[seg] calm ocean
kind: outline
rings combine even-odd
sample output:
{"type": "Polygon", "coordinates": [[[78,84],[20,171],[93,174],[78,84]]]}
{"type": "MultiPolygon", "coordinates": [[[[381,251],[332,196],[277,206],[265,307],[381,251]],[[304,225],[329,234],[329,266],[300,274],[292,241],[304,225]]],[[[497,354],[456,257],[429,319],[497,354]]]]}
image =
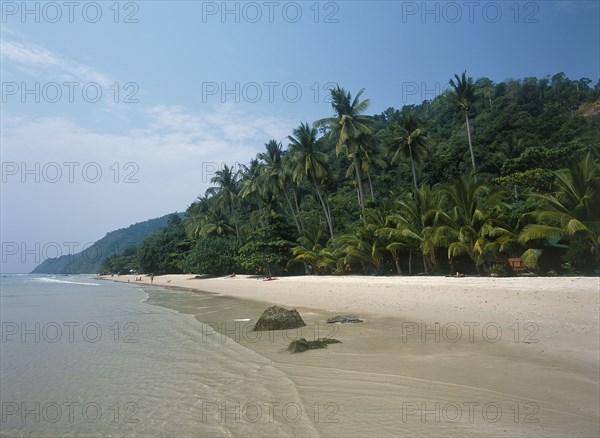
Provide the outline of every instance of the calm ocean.
{"type": "Polygon", "coordinates": [[[136,285],[97,280],[91,276],[7,275],[1,278],[0,315],[1,323],[0,366],[1,436],[299,436],[316,435],[313,425],[306,416],[297,417],[296,413],[302,406],[293,383],[265,358],[228,339],[214,336],[201,336],[207,327],[189,315],[147,303],[151,288],[143,289],[136,285]]]}

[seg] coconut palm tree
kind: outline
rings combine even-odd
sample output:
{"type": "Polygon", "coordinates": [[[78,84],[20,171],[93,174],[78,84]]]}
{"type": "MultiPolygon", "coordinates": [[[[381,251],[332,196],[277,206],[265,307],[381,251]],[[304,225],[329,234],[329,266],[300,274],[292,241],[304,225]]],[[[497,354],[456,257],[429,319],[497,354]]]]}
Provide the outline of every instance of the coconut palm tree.
{"type": "MultiPolygon", "coordinates": [[[[375,202],[374,187],[371,175],[371,169],[377,167],[384,169],[387,165],[387,164],[383,157],[384,156],[384,152],[379,143],[376,142],[373,135],[365,137],[365,141],[360,143],[361,168],[362,172],[366,173],[368,182],[371,201],[375,202]]],[[[345,175],[348,177],[352,174],[350,167],[345,175]]]]}
{"type": "Polygon", "coordinates": [[[427,145],[429,140],[427,136],[420,127],[420,123],[412,110],[405,108],[402,113],[400,118],[395,121],[390,127],[392,134],[388,144],[393,152],[391,163],[396,162],[401,155],[410,159],[415,189],[418,189],[417,176],[415,166],[415,162],[420,164],[421,158],[428,153],[427,145]]]}
{"type": "Polygon", "coordinates": [[[297,183],[307,180],[311,183],[320,202],[332,237],[334,236],[333,224],[333,220],[327,196],[323,189],[323,183],[327,177],[328,171],[328,158],[326,154],[319,149],[319,145],[316,137],[317,133],[316,127],[312,127],[307,123],[301,123],[301,125],[293,131],[293,135],[287,136],[290,142],[289,147],[290,163],[292,171],[292,178],[297,183]]]}
{"type": "Polygon", "coordinates": [[[251,160],[248,166],[243,166],[243,172],[241,173],[241,177],[239,185],[239,191],[238,195],[243,199],[248,201],[253,204],[260,205],[260,202],[262,194],[261,177],[264,173],[263,165],[256,158],[251,160]]]}
{"type": "Polygon", "coordinates": [[[379,274],[380,269],[383,261],[383,254],[384,246],[380,245],[380,241],[367,227],[358,229],[355,233],[339,236],[338,241],[342,244],[341,251],[345,254],[344,263],[359,262],[365,272],[369,271],[369,266],[374,269],[374,273],[379,274]]]}
{"type": "Polygon", "coordinates": [[[302,224],[296,211],[293,206],[288,193],[289,172],[287,172],[284,163],[284,154],[281,143],[275,140],[271,140],[265,144],[266,151],[258,154],[257,157],[264,163],[265,171],[261,176],[260,180],[264,188],[271,191],[275,194],[283,194],[296,226],[299,233],[302,233],[302,224]]]}
{"type": "Polygon", "coordinates": [[[232,225],[230,221],[231,220],[227,213],[219,206],[210,207],[204,217],[204,220],[198,236],[207,236],[216,235],[221,236],[230,235],[236,232],[236,225],[232,225]]]}
{"type": "Polygon", "coordinates": [[[534,239],[557,238],[573,239],[578,236],[584,240],[589,247],[590,255],[596,258],[596,266],[600,269],[600,167],[589,153],[585,158],[568,170],[555,171],[557,191],[553,194],[532,194],[531,197],[541,203],[540,207],[525,216],[533,217],[536,223],[525,225],[519,237],[519,242],[526,243],[534,239]]]}
{"type": "Polygon", "coordinates": [[[412,250],[418,250],[422,253],[424,268],[426,274],[436,270],[436,250],[435,229],[437,214],[441,200],[441,195],[437,186],[423,185],[422,187],[415,189],[403,199],[397,202],[397,212],[387,217],[386,226],[380,229],[380,233],[388,235],[392,242],[388,245],[388,249],[400,251],[409,249],[409,275],[412,275],[412,250]]]}
{"type": "Polygon", "coordinates": [[[464,254],[468,255],[474,263],[478,271],[487,260],[490,254],[485,251],[486,245],[491,237],[496,239],[500,236],[510,232],[502,226],[498,219],[504,216],[504,211],[509,207],[504,201],[506,194],[503,190],[491,188],[476,181],[474,171],[458,179],[454,184],[442,187],[441,192],[446,197],[442,208],[436,213],[440,224],[435,227],[434,239],[438,245],[442,244],[448,247],[448,258],[452,264],[454,258],[464,254]]]}
{"type": "Polygon", "coordinates": [[[239,227],[235,215],[234,207],[237,206],[239,198],[238,195],[240,174],[239,170],[234,170],[233,166],[224,165],[222,169],[215,172],[215,176],[211,179],[211,183],[216,184],[216,186],[211,187],[207,190],[207,194],[215,196],[217,202],[224,206],[228,210],[235,225],[236,235],[238,239],[240,238],[239,227]]]}
{"type": "Polygon", "coordinates": [[[460,77],[456,74],[454,75],[456,80],[450,79],[449,83],[453,88],[455,92],[449,95],[455,103],[465,114],[466,126],[473,171],[475,169],[475,161],[472,143],[469,116],[469,111],[476,99],[475,89],[473,83],[473,77],[466,77],[466,71],[464,71],[460,77]]]}
{"type": "Polygon", "coordinates": [[[209,208],[209,198],[205,197],[198,197],[198,200],[191,205],[186,211],[186,215],[182,222],[187,235],[190,238],[196,238],[200,236],[202,227],[204,226],[206,214],[209,208]]]}
{"type": "Polygon", "coordinates": [[[319,127],[326,127],[330,129],[330,135],[336,142],[336,155],[344,151],[347,157],[352,160],[357,184],[359,205],[364,211],[364,189],[362,181],[362,172],[361,161],[363,157],[364,143],[369,141],[368,137],[372,135],[372,127],[374,123],[372,118],[362,114],[368,107],[370,99],[360,100],[364,89],[359,90],[353,100],[351,94],[337,85],[331,90],[332,106],[335,112],[335,116],[319,120],[315,124],[319,127]]]}
{"type": "MultiPolygon", "coordinates": [[[[305,228],[302,234],[298,239],[299,244],[296,247],[292,248],[292,253],[295,257],[291,261],[301,262],[312,267],[312,273],[318,273],[319,269],[323,267],[323,250],[326,244],[326,237],[322,226],[318,222],[314,221],[305,228]]],[[[308,268],[307,272],[311,272],[308,268]]]]}

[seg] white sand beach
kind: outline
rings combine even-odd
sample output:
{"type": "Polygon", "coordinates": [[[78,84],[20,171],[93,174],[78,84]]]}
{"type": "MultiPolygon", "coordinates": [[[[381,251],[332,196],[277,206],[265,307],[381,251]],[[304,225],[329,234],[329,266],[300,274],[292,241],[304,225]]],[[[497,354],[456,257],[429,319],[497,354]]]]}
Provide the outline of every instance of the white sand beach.
{"type": "MultiPolygon", "coordinates": [[[[185,288],[215,294],[198,307],[191,293],[189,300],[174,307],[216,327],[245,346],[268,358],[294,382],[319,435],[326,436],[598,436],[600,432],[600,278],[566,277],[495,278],[323,276],[282,277],[274,281],[263,281],[240,275],[233,278],[195,279],[190,275],[165,275],[154,278],[153,286],[185,288]],[[251,328],[265,308],[273,304],[298,310],[308,326],[304,329],[261,339],[250,338],[246,329],[251,328]],[[301,336],[307,338],[330,336],[343,341],[324,350],[313,350],[300,354],[290,354],[285,350],[290,340],[301,336]],[[364,323],[325,325],[328,317],[347,314],[358,315],[364,323]]],[[[106,279],[136,283],[135,276],[106,277],[106,279]]],[[[143,276],[139,283],[150,286],[150,277],[143,276]]]]}

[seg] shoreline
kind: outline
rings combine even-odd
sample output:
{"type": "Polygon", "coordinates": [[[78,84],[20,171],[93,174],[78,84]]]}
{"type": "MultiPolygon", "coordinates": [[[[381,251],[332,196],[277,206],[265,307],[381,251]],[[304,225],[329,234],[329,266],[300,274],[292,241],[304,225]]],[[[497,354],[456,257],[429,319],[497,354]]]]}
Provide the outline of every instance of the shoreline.
{"type": "Polygon", "coordinates": [[[106,279],[153,287],[179,290],[177,303],[165,305],[182,312],[194,314],[198,321],[210,323],[220,332],[269,359],[295,383],[307,413],[312,406],[322,410],[320,418],[312,418],[318,433],[324,436],[474,436],[489,435],[516,436],[589,436],[600,432],[599,408],[598,304],[600,279],[593,277],[582,278],[380,277],[286,277],[266,282],[243,276],[195,280],[189,275],[165,275],[135,283],[135,276],[100,277],[106,279]],[[273,304],[298,309],[308,326],[304,329],[257,340],[245,337],[264,309],[273,304]],[[291,355],[285,350],[291,339],[299,337],[311,338],[329,335],[343,341],[326,349],[291,355]],[[502,408],[503,416],[494,422],[466,409],[474,409],[470,402],[502,408]],[[340,314],[358,314],[365,323],[325,326],[326,318],[340,314]],[[461,417],[455,421],[443,415],[462,405],[461,417]],[[191,291],[188,301],[181,299],[181,289],[191,291]],[[511,418],[515,407],[521,410],[521,419],[511,418]],[[202,307],[193,302],[199,291],[202,296],[202,307]],[[250,322],[238,323],[233,320],[250,317],[250,322]],[[524,422],[526,414],[538,422],[524,422]]]}

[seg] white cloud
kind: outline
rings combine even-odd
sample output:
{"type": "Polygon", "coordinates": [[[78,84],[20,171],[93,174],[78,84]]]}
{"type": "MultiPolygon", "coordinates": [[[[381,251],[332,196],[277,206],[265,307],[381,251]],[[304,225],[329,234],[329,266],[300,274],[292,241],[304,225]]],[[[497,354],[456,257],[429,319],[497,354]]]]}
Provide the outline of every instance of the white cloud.
{"type": "Polygon", "coordinates": [[[95,70],[94,68],[78,62],[64,58],[53,52],[39,45],[28,43],[23,43],[0,40],[0,56],[5,66],[7,62],[15,64],[16,68],[23,72],[36,77],[46,79],[50,77],[56,77],[64,80],[84,82],[95,82],[104,87],[108,87],[113,81],[106,75],[95,70]]]}
{"type": "MultiPolygon", "coordinates": [[[[207,112],[194,112],[181,107],[159,106],[148,110],[148,122],[123,133],[106,133],[84,127],[69,119],[61,117],[18,117],[3,115],[1,128],[2,158],[3,165],[9,162],[32,169],[41,169],[48,163],[58,163],[64,173],[58,183],[50,183],[42,176],[36,184],[33,175],[27,175],[25,184],[21,180],[22,167],[16,175],[2,175],[7,179],[2,184],[2,233],[4,241],[26,242],[29,248],[36,242],[92,242],[109,231],[174,211],[182,211],[210,186],[209,180],[216,169],[213,165],[247,163],[270,138],[283,139],[294,124],[290,121],[273,116],[244,112],[240,107],[224,105],[207,112]],[[102,179],[95,184],[84,180],[82,170],[87,163],[96,163],[102,170],[102,179]],[[128,162],[135,162],[137,183],[125,184],[123,179],[135,169],[123,167],[128,162]],[[73,182],[69,182],[66,162],[76,162],[73,182]],[[115,180],[115,162],[119,170],[117,183],[115,180]]],[[[34,267],[28,265],[2,266],[7,271],[20,272],[34,267]]]]}

